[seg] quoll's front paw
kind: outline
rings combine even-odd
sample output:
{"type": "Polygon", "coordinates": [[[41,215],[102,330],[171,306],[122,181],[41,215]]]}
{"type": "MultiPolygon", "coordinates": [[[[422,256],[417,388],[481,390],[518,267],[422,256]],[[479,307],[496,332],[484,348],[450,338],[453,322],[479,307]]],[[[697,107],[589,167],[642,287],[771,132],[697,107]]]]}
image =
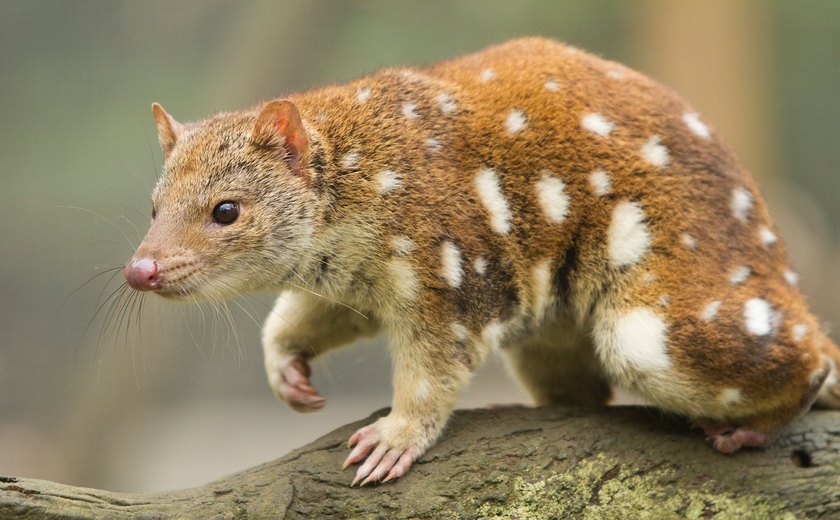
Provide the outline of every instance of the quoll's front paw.
{"type": "Polygon", "coordinates": [[[422,454],[433,439],[428,439],[423,433],[422,425],[415,425],[403,419],[388,416],[358,430],[349,438],[348,447],[355,447],[344,463],[343,468],[362,461],[351,484],[354,485],[361,480],[361,485],[378,481],[385,482],[400,477],[406,473],[414,461],[422,454]]]}
{"type": "Polygon", "coordinates": [[[310,383],[309,377],[311,370],[305,357],[301,354],[292,354],[279,359],[269,374],[269,382],[276,395],[287,403],[295,410],[299,412],[308,412],[317,410],[323,407],[326,401],[310,383]]]}

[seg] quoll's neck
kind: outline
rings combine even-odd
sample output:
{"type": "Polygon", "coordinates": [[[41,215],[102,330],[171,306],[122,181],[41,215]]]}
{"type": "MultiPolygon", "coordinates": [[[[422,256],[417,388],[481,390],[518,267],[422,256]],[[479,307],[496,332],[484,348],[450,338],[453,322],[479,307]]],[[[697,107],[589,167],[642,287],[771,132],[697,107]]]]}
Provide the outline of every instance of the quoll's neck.
{"type": "Polygon", "coordinates": [[[311,141],[310,152],[305,162],[310,175],[310,186],[316,196],[319,206],[310,249],[296,270],[300,276],[289,278],[290,283],[343,299],[349,296],[349,292],[360,289],[367,277],[360,273],[366,265],[374,262],[377,255],[376,247],[379,227],[369,197],[365,197],[364,182],[365,172],[355,168],[347,154],[341,155],[332,141],[324,136],[318,123],[319,115],[303,119],[311,141]]]}

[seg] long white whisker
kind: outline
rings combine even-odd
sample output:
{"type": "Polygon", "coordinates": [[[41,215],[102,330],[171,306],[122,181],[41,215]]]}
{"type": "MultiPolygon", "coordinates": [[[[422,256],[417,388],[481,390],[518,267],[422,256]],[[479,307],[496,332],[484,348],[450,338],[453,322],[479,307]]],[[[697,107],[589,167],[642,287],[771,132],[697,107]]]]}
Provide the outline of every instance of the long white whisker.
{"type": "Polygon", "coordinates": [[[289,284],[302,291],[306,292],[310,294],[324,299],[330,302],[340,306],[344,307],[365,319],[365,320],[369,320],[368,316],[359,311],[351,306],[344,303],[303,287],[299,286],[295,284],[289,284]]]}
{"type": "Polygon", "coordinates": [[[104,222],[110,225],[119,231],[128,244],[133,252],[136,248],[130,239],[122,229],[117,224],[101,215],[91,210],[85,208],[74,206],[67,206],[59,205],[58,208],[75,210],[83,212],[96,217],[100,219],[104,222]]]}
{"type": "Polygon", "coordinates": [[[120,215],[120,218],[126,222],[134,231],[136,236],[138,237],[138,241],[142,240],[142,235],[138,229],[130,219],[129,219],[124,215],[120,215]]]}

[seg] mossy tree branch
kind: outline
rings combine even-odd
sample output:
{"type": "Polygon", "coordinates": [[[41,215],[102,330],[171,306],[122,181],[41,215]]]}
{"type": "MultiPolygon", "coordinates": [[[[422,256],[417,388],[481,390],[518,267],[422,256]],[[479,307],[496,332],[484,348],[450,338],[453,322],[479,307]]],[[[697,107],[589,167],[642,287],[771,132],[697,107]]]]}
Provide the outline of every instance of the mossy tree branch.
{"type": "Polygon", "coordinates": [[[667,417],[652,409],[628,407],[594,410],[560,408],[467,410],[455,413],[442,439],[398,482],[375,487],[349,488],[353,470],[339,469],[347,450],[344,444],[351,433],[370,418],[341,428],[277,460],[246,470],[199,488],[156,494],[125,494],[75,487],[31,479],[0,477],[0,518],[478,518],[631,518],[646,514],[651,518],[840,518],[840,412],[814,411],[795,423],[767,450],[746,450],[731,456],[720,455],[702,442],[702,434],[680,420],[667,417]]]}

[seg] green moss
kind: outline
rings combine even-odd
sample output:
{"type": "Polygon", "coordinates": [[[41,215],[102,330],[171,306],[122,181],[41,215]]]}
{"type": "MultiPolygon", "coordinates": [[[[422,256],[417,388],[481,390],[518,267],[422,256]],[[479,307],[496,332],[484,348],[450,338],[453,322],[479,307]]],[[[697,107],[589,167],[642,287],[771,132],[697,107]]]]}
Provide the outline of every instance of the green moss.
{"type": "Polygon", "coordinates": [[[558,518],[610,519],[638,518],[661,519],[680,518],[699,519],[703,518],[778,519],[790,520],[796,517],[789,513],[782,515],[783,504],[765,497],[750,495],[739,496],[715,490],[715,483],[710,481],[682,490],[673,483],[679,481],[678,471],[672,468],[656,468],[643,473],[623,471],[619,462],[600,455],[592,459],[584,460],[568,473],[547,475],[537,470],[531,479],[516,477],[499,483],[509,491],[505,503],[487,502],[478,505],[476,512],[479,517],[496,519],[519,518],[539,519],[558,518]]]}

